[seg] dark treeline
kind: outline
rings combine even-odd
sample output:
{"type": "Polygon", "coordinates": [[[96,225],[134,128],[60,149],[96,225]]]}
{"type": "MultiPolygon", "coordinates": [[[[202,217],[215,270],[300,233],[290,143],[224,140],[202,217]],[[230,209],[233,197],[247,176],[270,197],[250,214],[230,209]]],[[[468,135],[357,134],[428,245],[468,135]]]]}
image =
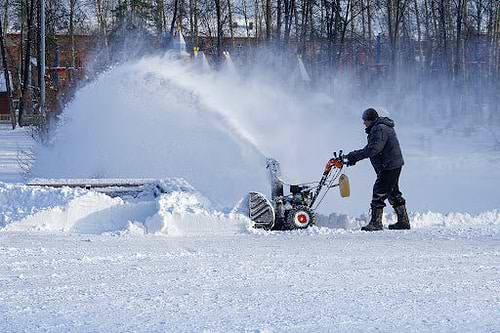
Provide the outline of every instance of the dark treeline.
{"type": "MultiPolygon", "coordinates": [[[[349,77],[359,92],[360,98],[372,99],[376,96],[383,96],[397,107],[415,109],[408,113],[424,122],[459,120],[467,124],[472,116],[478,124],[489,124],[500,121],[500,1],[494,0],[235,0],[46,0],[47,48],[50,57],[57,34],[67,34],[72,38],[77,34],[89,34],[97,37],[99,49],[107,49],[117,32],[139,29],[159,40],[181,28],[191,46],[199,46],[216,61],[226,49],[240,56],[256,45],[272,46],[277,53],[301,54],[316,83],[335,91],[334,78],[349,77]]],[[[23,35],[24,51],[14,56],[20,64],[21,73],[25,73],[27,50],[36,48],[37,14],[37,0],[4,0],[2,6],[2,25],[4,32],[17,32],[23,35]]],[[[29,78],[19,80],[27,87],[29,78]]],[[[73,44],[73,66],[76,57],[73,44]]]]}

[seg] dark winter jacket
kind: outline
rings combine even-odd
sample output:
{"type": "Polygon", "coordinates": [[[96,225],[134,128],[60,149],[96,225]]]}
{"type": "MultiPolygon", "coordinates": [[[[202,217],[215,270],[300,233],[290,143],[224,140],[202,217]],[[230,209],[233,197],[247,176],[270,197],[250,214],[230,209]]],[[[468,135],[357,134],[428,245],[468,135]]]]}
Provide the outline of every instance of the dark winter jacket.
{"type": "Polygon", "coordinates": [[[353,151],[347,155],[348,160],[354,163],[369,157],[376,172],[395,169],[403,166],[404,162],[398,139],[394,127],[394,121],[386,117],[379,117],[372,125],[366,129],[368,144],[362,149],[353,151]]]}

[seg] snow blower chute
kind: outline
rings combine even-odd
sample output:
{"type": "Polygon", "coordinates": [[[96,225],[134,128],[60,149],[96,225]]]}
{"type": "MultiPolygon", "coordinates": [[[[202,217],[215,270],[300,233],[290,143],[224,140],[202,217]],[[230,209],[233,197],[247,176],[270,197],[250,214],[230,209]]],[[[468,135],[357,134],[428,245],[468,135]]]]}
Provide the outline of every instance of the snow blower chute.
{"type": "Polygon", "coordinates": [[[309,227],[315,223],[315,217],[314,212],[325,197],[330,188],[339,187],[341,197],[348,197],[350,194],[350,189],[348,177],[342,173],[344,166],[344,156],[340,150],[339,154],[334,153],[334,157],[327,162],[322,177],[319,182],[299,184],[295,185],[285,184],[281,177],[280,165],[276,160],[271,158],[267,159],[267,168],[269,171],[271,183],[271,200],[267,199],[262,193],[254,192],[249,193],[248,211],[249,217],[253,222],[255,228],[262,228],[268,230],[280,230],[301,229],[309,227]],[[284,185],[289,186],[289,194],[284,195],[284,185]]]}

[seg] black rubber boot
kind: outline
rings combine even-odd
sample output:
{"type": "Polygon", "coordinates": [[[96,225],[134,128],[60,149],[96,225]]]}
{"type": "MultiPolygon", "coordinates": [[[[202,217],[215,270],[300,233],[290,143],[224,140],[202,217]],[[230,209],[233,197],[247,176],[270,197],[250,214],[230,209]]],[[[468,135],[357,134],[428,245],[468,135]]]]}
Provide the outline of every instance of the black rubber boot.
{"type": "Polygon", "coordinates": [[[383,212],[383,208],[378,208],[376,209],[372,209],[371,214],[371,219],[368,225],[365,226],[360,229],[363,231],[379,231],[383,230],[382,220],[383,212]]]}
{"type": "Polygon", "coordinates": [[[411,228],[410,225],[409,219],[405,205],[399,205],[401,206],[394,207],[394,209],[397,215],[397,223],[390,225],[389,224],[389,229],[394,230],[407,230],[411,228]]]}

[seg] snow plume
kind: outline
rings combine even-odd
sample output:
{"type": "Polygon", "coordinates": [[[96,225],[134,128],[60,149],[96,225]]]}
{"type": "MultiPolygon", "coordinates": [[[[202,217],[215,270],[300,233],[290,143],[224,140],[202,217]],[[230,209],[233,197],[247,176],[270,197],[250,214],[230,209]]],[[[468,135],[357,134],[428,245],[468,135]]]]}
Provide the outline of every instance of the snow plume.
{"type": "Polygon", "coordinates": [[[228,205],[233,203],[250,188],[267,191],[264,158],[251,142],[252,138],[223,114],[203,103],[193,90],[182,86],[178,82],[182,76],[188,76],[197,81],[197,76],[186,67],[168,58],[156,57],[122,65],[112,69],[78,92],[73,102],[66,110],[51,147],[41,147],[32,172],[37,176],[56,178],[144,178],[183,177],[217,202],[228,205]]]}
{"type": "MultiPolygon", "coordinates": [[[[95,81],[80,89],[65,110],[50,147],[39,147],[37,159],[33,167],[33,176],[47,178],[154,178],[183,177],[220,207],[229,207],[251,190],[269,193],[264,157],[272,157],[280,161],[286,181],[292,183],[316,181],[320,178],[324,164],[336,149],[348,151],[364,147],[366,140],[360,117],[363,108],[373,106],[395,119],[406,162],[401,180],[401,188],[412,211],[467,211],[475,213],[498,208],[500,169],[482,146],[484,137],[479,131],[466,137],[456,131],[403,125],[400,115],[378,99],[362,100],[358,88],[348,76],[335,77],[335,91],[303,83],[295,76],[297,62],[288,62],[275,55],[262,53],[257,63],[243,66],[234,58],[237,71],[220,70],[204,74],[197,62],[181,61],[169,56],[148,56],[116,66],[101,74],[95,81]]],[[[367,211],[371,197],[371,189],[375,176],[368,161],[364,161],[345,171],[351,179],[352,198],[342,199],[335,193],[330,194],[319,209],[323,213],[345,213],[356,215],[367,211]]]]}
{"type": "Polygon", "coordinates": [[[269,192],[264,160],[265,156],[278,157],[290,179],[296,182],[317,178],[326,159],[330,157],[333,144],[317,148],[318,137],[311,134],[332,132],[338,122],[321,121],[332,101],[323,94],[292,94],[269,75],[254,75],[244,80],[241,73],[225,71],[211,75],[200,74],[195,64],[184,63],[167,56],[152,56],[115,67],[104,73],[96,80],[78,91],[73,102],[66,109],[51,146],[39,148],[33,171],[34,176],[48,178],[124,178],[148,178],[183,177],[214,201],[229,207],[250,190],[269,192]]]}

